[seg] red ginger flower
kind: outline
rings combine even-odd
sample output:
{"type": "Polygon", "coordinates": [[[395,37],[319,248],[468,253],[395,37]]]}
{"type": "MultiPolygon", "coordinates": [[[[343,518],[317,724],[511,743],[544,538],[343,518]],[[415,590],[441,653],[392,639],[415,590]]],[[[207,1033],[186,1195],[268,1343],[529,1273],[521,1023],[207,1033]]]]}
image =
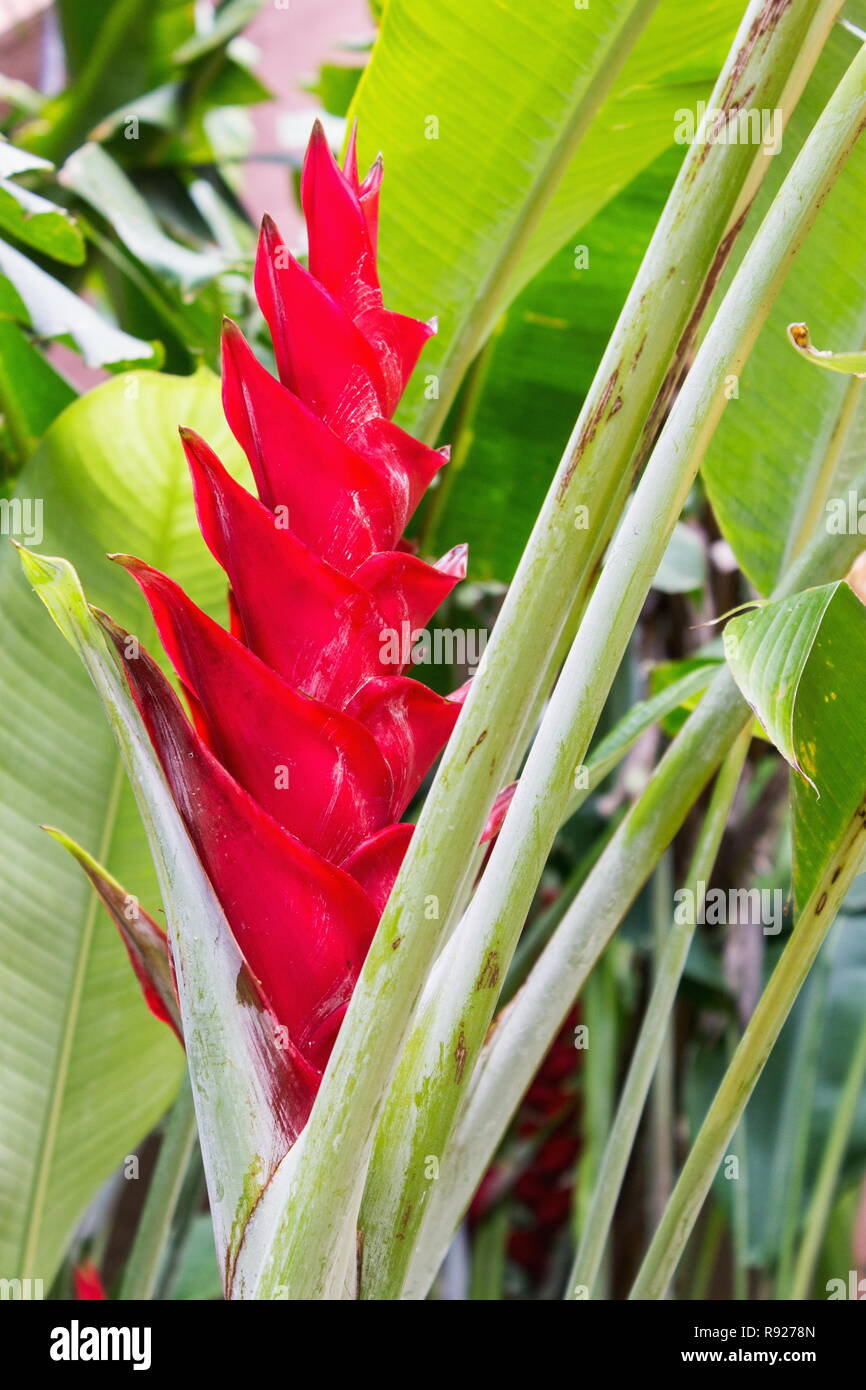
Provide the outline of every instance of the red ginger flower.
{"type": "Polygon", "coordinates": [[[241,950],[278,1025],[309,1107],[413,828],[399,819],[457,720],[461,693],[447,700],[403,674],[405,644],[384,639],[423,627],[466,569],[463,546],[432,567],[413,555],[399,538],[420,497],[447,455],[419,443],[390,419],[432,326],[384,309],[375,256],[380,162],[359,182],[353,140],[341,171],[317,125],[306,154],[301,189],[310,242],[308,271],[289,254],[269,218],[263,222],[255,275],[256,294],[272,335],[279,381],[257,361],[236,325],[227,322],[223,338],[223,404],[230,427],[249,458],[259,499],[231,478],[205,441],[181,430],[203,537],[229,579],[231,632],[204,615],[172,580],[136,558],[118,556],[142,588],[192,713],[193,723],[147,653],[131,660],[117,631],[114,635],[136,701],[181,814],[241,950]]]}

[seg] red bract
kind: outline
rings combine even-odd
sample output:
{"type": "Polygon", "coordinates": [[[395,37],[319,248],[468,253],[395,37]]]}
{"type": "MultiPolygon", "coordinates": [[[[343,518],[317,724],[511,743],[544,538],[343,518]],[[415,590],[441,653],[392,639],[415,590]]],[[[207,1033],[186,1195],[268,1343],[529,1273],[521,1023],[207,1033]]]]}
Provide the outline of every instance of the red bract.
{"type": "Polygon", "coordinates": [[[273,340],[279,381],[258,362],[237,326],[227,322],[223,338],[223,402],[229,425],[250,461],[258,499],[233,479],[203,439],[182,429],[200,527],[211,552],[227,574],[230,592],[230,631],[206,617],[171,579],[131,556],[117,556],[143,590],[193,719],[146,653],[134,657],[118,630],[110,630],[171,791],[243,955],[284,1035],[284,1044],[311,1101],[413,829],[399,819],[454,726],[464,691],[446,700],[404,674],[412,639],[465,572],[465,548],[459,547],[434,566],[423,562],[401,538],[406,523],[447,454],[416,441],[390,420],[421,349],[435,327],[385,310],[375,262],[379,163],[359,182],[352,140],[344,170],[337,166],[317,125],[306,156],[301,190],[310,241],[309,271],[290,255],[269,218],[264,219],[256,264],[255,289],[273,340]]]}

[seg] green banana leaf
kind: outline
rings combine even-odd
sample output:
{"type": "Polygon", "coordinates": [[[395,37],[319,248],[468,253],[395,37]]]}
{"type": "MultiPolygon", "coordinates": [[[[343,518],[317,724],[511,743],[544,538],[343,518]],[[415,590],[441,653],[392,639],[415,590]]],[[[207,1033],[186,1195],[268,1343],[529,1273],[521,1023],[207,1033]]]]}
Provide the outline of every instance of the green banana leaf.
{"type": "MultiPolygon", "coordinates": [[[[7,1153],[0,1175],[0,1265],[11,1274],[42,1278],[47,1289],[76,1222],[100,1185],[150,1129],[173,1098],[183,1061],[176,1041],[148,1012],[114,926],[71,858],[38,829],[40,823],[59,825],[107,868],[159,923],[164,923],[150,855],[108,724],[79,661],[47,618],[25,580],[11,544],[0,548],[0,831],[6,883],[0,907],[0,1009],[3,1017],[0,1122],[7,1153]]],[[[225,617],[225,580],[200,540],[176,427],[183,422],[203,433],[236,473],[246,468],[222,418],[217,380],[205,371],[184,379],[143,372],[116,377],[71,405],[55,421],[19,480],[9,526],[29,548],[71,556],[81,572],[90,598],[155,649],[152,623],[129,578],[103,557],[107,551],[135,552],[174,575],[213,616],[225,617]]]]}
{"type": "Polygon", "coordinates": [[[360,152],[366,162],[384,150],[386,166],[381,235],[383,284],[392,305],[404,312],[439,319],[439,333],[407,398],[402,422],[415,428],[431,414],[428,376],[438,377],[441,394],[448,398],[464,366],[468,339],[471,357],[510,300],[566,241],[675,140],[676,114],[708,96],[742,15],[742,0],[669,0],[658,6],[560,181],[555,161],[577,117],[582,91],[610,61],[605,44],[615,23],[632,7],[620,2],[578,8],[569,3],[529,9],[518,0],[389,0],[383,12],[381,32],[349,114],[358,120],[360,152]]]}
{"type": "MultiPolygon", "coordinates": [[[[702,474],[717,520],[746,575],[762,594],[770,592],[790,556],[792,537],[815,502],[816,489],[843,410],[849,382],[837,373],[812,371],[791,349],[788,326],[806,320],[818,341],[860,348],[866,334],[866,240],[861,233],[866,211],[866,144],[856,146],[798,257],[760,335],[705,457],[702,474]]],[[[855,36],[837,25],[797,108],[734,252],[734,268],[819,112],[860,45],[855,36]]]]}

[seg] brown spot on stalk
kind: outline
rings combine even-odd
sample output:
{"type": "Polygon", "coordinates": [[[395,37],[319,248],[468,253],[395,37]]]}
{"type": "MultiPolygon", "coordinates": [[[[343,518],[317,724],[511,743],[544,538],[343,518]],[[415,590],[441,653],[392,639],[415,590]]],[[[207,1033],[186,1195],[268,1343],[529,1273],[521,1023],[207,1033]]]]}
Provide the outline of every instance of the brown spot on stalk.
{"type": "Polygon", "coordinates": [[[594,440],[614,391],[618,379],[619,371],[618,367],[613,370],[602,391],[598,402],[585,422],[571,455],[568,466],[558,487],[557,496],[560,501],[567,491],[575,471],[585,451],[594,440]]]}
{"type": "Polygon", "coordinates": [[[778,25],[792,0],[767,0],[752,24],[735,58],[728,78],[716,106],[719,114],[712,133],[708,132],[708,136],[692,169],[692,179],[705,160],[709,151],[713,146],[713,139],[722,125],[744,108],[754,92],[754,86],[743,93],[737,95],[737,87],[752,56],[759,44],[768,37],[778,25]]]}
{"type": "Polygon", "coordinates": [[[261,1013],[265,1013],[265,1008],[259,992],[255,984],[248,967],[245,962],[240,965],[236,979],[236,1003],[242,1006],[250,1007],[261,1013]]]}
{"type": "Polygon", "coordinates": [[[637,348],[631,360],[630,369],[633,371],[636,367],[641,356],[647,339],[647,334],[645,331],[641,338],[637,348]]]}
{"type": "Polygon", "coordinates": [[[459,1086],[461,1084],[468,1054],[468,1050],[466,1045],[464,1027],[461,1025],[456,1048],[454,1053],[455,1069],[455,1084],[459,1086]]]}
{"type": "Polygon", "coordinates": [[[821,894],[821,895],[816,906],[816,916],[821,913],[826,905],[828,896],[826,891],[821,894]]]}
{"type": "Polygon", "coordinates": [[[401,1241],[405,1239],[405,1233],[411,1217],[413,1209],[413,1204],[409,1203],[404,1209],[401,1215],[399,1227],[396,1233],[396,1239],[401,1241]]]}
{"type": "Polygon", "coordinates": [[[391,949],[395,951],[398,949],[402,941],[402,936],[397,936],[391,944],[391,949]]]}
{"type": "Polygon", "coordinates": [[[484,963],[474,986],[474,992],[489,989],[493,989],[497,986],[500,977],[499,958],[498,951],[491,949],[486,955],[484,963]]]}
{"type": "Polygon", "coordinates": [[[644,428],[642,445],[636,456],[639,463],[644,456],[645,448],[653,439],[667,410],[683,368],[683,362],[739,233],[749,211],[747,207],[721,241],[708,272],[693,310],[677,345],[671,365],[660,388],[644,428]]]}
{"type": "Polygon", "coordinates": [[[466,757],[465,764],[469,761],[474,752],[487,737],[487,729],[484,729],[475,741],[468,753],[466,757]]]}

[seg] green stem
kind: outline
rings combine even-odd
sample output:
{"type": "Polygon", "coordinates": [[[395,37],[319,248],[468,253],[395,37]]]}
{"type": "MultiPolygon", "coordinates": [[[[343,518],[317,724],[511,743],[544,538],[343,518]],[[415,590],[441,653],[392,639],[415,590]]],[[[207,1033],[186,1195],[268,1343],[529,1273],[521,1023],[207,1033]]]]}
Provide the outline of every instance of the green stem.
{"type": "Polygon", "coordinates": [[[805,1183],[815,1090],[817,1084],[823,1015],[837,934],[822,953],[810,978],[791,1068],[786,1084],[779,1132],[784,1138],[778,1149],[770,1176],[770,1233],[779,1232],[779,1251],[775,1279],[775,1295],[777,1299],[787,1299],[795,1245],[801,1212],[801,1201],[805,1183]]]}
{"type": "Polygon", "coordinates": [[[866,58],[859,53],[810,134],[741,263],[669,415],[608,556],[526,762],[511,807],[449,957],[449,989],[427,1000],[419,1015],[389,1098],[364,1206],[366,1297],[398,1297],[432,1183],[425,1178],[424,1156],[443,1154],[461,1097],[489,1027],[497,1001],[501,974],[510,960],[555,835],[609,691],[701,461],[729,400],[728,381],[739,376],[795,257],[856,142],[866,110],[866,58]],[[412,1127],[406,1125],[407,1099],[421,1095],[411,1112],[412,1127]]]}
{"type": "MultiPolygon", "coordinates": [[[[406,1296],[423,1297],[433,1280],[454,1229],[491,1160],[514,1111],[599,956],[659,858],[739,734],[751,728],[752,714],[726,669],[722,670],[667,752],[638,802],[634,805],[596,865],[516,999],[500,1015],[464,1101],[444,1158],[451,1176],[448,1185],[436,1184],[407,1277],[406,1296]]],[[[844,575],[863,546],[858,534],[836,536],[821,532],[786,573],[773,596],[778,599],[844,575]]],[[[866,467],[851,482],[858,497],[866,496],[866,467]]]]}
{"type": "Polygon", "coordinates": [[[800,539],[791,547],[790,558],[795,558],[824,516],[824,511],[840,461],[848,444],[862,398],[864,382],[862,378],[851,377],[827,447],[824,453],[814,486],[806,491],[803,501],[804,511],[802,520],[795,528],[794,534],[800,539]]]}
{"type": "Polygon", "coordinates": [[[701,1302],[707,1301],[713,1274],[726,1227],[725,1216],[717,1203],[712,1207],[700,1236],[700,1244],[690,1282],[690,1301],[701,1302]]]}
{"type": "Polygon", "coordinates": [[[503,1290],[506,1261],[506,1245],[509,1226],[509,1203],[502,1201],[482,1219],[472,1243],[472,1263],[470,1295],[471,1301],[502,1301],[503,1290]]]}
{"type": "Polygon", "coordinates": [[[657,969],[653,989],[635,1047],[613,1127],[601,1165],[598,1181],[569,1282],[569,1298],[591,1297],[648,1092],[668,1028],[670,1016],[699,915],[698,884],[709,882],[750,741],[749,728],[739,735],[717,778],[685,883],[696,909],[688,922],[672,924],[657,969]]]}
{"type": "Polygon", "coordinates": [[[615,814],[582,856],[569,875],[555,901],[529,924],[521,937],[519,945],[512,960],[500,998],[503,1007],[515,996],[525,981],[538,957],[553,935],[616,829],[624,811],[615,814]]]}
{"type": "MultiPolygon", "coordinates": [[[[658,1035],[654,1071],[651,1076],[648,1110],[650,1159],[647,1200],[648,1229],[654,1229],[674,1185],[674,1156],[673,1147],[675,1124],[674,1101],[674,1064],[672,1016],[669,1006],[658,1035]]],[[[666,941],[669,935],[670,905],[673,899],[673,888],[670,857],[668,850],[661,858],[652,876],[650,890],[653,933],[653,989],[658,982],[663,965],[666,941]]]]}
{"type": "MultiPolygon", "coordinates": [[[[732,1200],[733,1212],[731,1239],[733,1262],[733,1296],[735,1301],[747,1301],[749,1278],[747,1260],[749,1225],[749,1182],[747,1116],[743,1115],[733,1137],[730,1147],[738,1165],[732,1200]]],[[[731,1055],[735,1048],[735,1023],[729,1029],[730,1038],[728,1046],[731,1055]]]]}
{"type": "MultiPolygon", "coordinates": [[[[499,778],[512,761],[567,617],[567,602],[590,571],[598,536],[575,528],[575,505],[589,498],[594,527],[603,526],[609,498],[621,489],[650,410],[709,279],[714,282],[723,237],[745,182],[768,166],[758,148],[724,142],[691,149],[545,503],[426,804],[344,1020],[300,1150],[278,1171],[259,1205],[247,1245],[250,1284],[262,1298],[279,1289],[294,1297],[322,1297],[343,1284],[355,1244],[351,1232],[382,1102],[427,975],[438,950],[462,879],[467,848],[477,842],[499,778]]],[[[770,15],[758,0],[749,7],[718,91],[718,101],[730,110],[746,102],[771,108],[794,99],[812,67],[841,3],[797,0],[770,15]]]]}
{"type": "Polygon", "coordinates": [[[632,1289],[630,1299],[662,1299],[723,1157],[765,1064],[859,866],[858,839],[861,823],[857,817],[802,911],[790,939],[760,999],[700,1129],[632,1289]]]}
{"type": "Polygon", "coordinates": [[[153,1296],[176,1208],[197,1134],[195,1110],[189,1073],[185,1072],[178,1095],[165,1126],[156,1164],[141,1214],[133,1246],[126,1265],[118,1298],[123,1301],[150,1300],[153,1296]]]}
{"type": "Polygon", "coordinates": [[[491,334],[469,368],[455,415],[450,459],[447,468],[439,472],[437,485],[430,493],[419,531],[419,547],[422,553],[427,553],[429,538],[434,534],[457,476],[465,461],[473,440],[473,425],[479,402],[481,398],[496,340],[495,334],[491,334]]]}
{"type": "Polygon", "coordinates": [[[824,1236],[846,1149],[866,1076],[866,1020],[864,1020],[827,1141],[805,1225],[805,1234],[795,1266],[790,1295],[791,1300],[800,1301],[809,1298],[819,1251],[824,1236]]]}
{"type": "MultiPolygon", "coordinates": [[[[608,1138],[612,1121],[616,1074],[616,1008],[615,981],[609,953],[599,963],[599,967],[588,982],[582,1003],[581,1021],[587,1028],[588,1042],[582,1074],[582,1091],[583,1103],[581,1133],[583,1148],[577,1168],[575,1202],[575,1226],[580,1229],[595,1186],[603,1169],[608,1138]]],[[[599,1283],[605,1284],[608,1271],[603,1269],[599,1272],[599,1283]]]]}

